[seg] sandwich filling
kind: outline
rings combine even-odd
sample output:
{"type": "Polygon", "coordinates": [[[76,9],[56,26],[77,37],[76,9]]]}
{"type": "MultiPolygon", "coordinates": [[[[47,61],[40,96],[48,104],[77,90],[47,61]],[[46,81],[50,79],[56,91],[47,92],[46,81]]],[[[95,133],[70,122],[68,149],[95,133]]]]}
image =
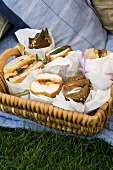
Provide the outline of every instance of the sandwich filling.
{"type": "Polygon", "coordinates": [[[51,51],[49,55],[56,55],[60,53],[63,54],[61,53],[69,49],[71,47],[69,46],[61,46],[63,47],[59,47],[52,51],[52,53],[51,51]]]}
{"type": "Polygon", "coordinates": [[[64,57],[62,58],[66,57],[69,52],[72,51],[71,47],[67,45],[66,46],[58,47],[46,53],[46,58],[48,62],[53,61],[55,58],[60,57],[64,57]]]}
{"type": "Polygon", "coordinates": [[[85,54],[87,59],[91,59],[104,57],[110,54],[111,53],[113,53],[105,49],[102,50],[91,48],[88,49],[87,48],[84,52],[84,54],[85,54]]]}
{"type": "Polygon", "coordinates": [[[78,87],[74,88],[66,93],[66,95],[71,94],[73,94],[77,92],[80,92],[81,88],[82,87],[78,87]]]}
{"type": "Polygon", "coordinates": [[[42,85],[47,85],[54,84],[58,84],[62,85],[62,82],[60,82],[57,80],[54,81],[49,79],[40,79],[36,81],[38,82],[42,85]]]}
{"type": "Polygon", "coordinates": [[[29,58],[25,60],[23,60],[25,59],[21,60],[21,64],[11,69],[7,70],[4,72],[5,76],[6,78],[7,76],[7,79],[14,77],[24,72],[34,66],[37,62],[35,59],[35,57],[31,57],[29,58]]]}

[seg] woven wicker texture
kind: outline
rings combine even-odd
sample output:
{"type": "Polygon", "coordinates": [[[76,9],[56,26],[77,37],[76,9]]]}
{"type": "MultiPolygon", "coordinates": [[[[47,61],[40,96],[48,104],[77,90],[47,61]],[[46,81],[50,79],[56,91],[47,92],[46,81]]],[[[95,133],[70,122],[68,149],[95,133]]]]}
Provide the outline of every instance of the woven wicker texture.
{"type": "Polygon", "coordinates": [[[24,99],[8,94],[9,92],[8,88],[3,76],[2,70],[6,61],[10,56],[14,55],[18,56],[21,55],[21,54],[16,46],[15,48],[6,50],[6,51],[1,54],[0,59],[0,64],[1,74],[0,74],[2,85],[0,82],[0,108],[3,112],[7,112],[16,115],[32,120],[38,123],[49,127],[58,130],[70,132],[70,133],[81,134],[85,136],[91,136],[103,129],[107,121],[110,116],[112,111],[113,99],[112,100],[113,92],[113,86],[111,89],[111,98],[102,106],[98,109],[89,113],[87,115],[82,113],[69,111],[56,107],[50,104],[42,103],[34,101],[24,99]]]}

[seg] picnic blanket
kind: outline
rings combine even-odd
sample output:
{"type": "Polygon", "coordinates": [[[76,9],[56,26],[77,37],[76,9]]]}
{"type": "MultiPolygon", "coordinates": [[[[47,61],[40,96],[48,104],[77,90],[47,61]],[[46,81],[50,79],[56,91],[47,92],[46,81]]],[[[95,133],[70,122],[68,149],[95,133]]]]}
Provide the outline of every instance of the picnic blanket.
{"type": "MultiPolygon", "coordinates": [[[[41,29],[45,27],[44,22],[46,20],[48,24],[48,28],[52,33],[54,35],[55,43],[59,46],[66,44],[70,44],[75,51],[76,49],[83,50],[89,47],[93,47],[101,49],[105,48],[113,52],[113,34],[107,34],[106,30],[102,28],[100,20],[96,15],[97,15],[94,9],[90,5],[90,1],[86,0],[61,0],[63,1],[58,0],[56,1],[52,0],[48,1],[44,0],[31,0],[27,1],[21,0],[15,0],[11,1],[7,0],[0,0],[0,13],[7,17],[11,23],[15,26],[14,31],[18,30],[17,29],[29,27],[37,29],[41,29]],[[47,11],[50,10],[51,15],[47,16],[47,11]],[[59,36],[56,32],[59,27],[60,29],[59,36]],[[37,18],[38,14],[40,15],[41,20],[37,18]],[[72,10],[77,11],[77,13],[72,13],[72,10]],[[79,22],[82,18],[84,22],[79,22]],[[73,16],[72,18],[68,17],[69,15],[73,16]],[[44,8],[40,8],[43,4],[44,8]],[[65,9],[64,7],[63,3],[65,3],[65,9]],[[105,43],[107,39],[107,44],[105,43]],[[69,10],[71,6],[71,10],[69,10]],[[41,11],[39,13],[37,11],[41,11]],[[67,23],[71,23],[70,25],[67,23]],[[33,18],[29,17],[32,16],[33,18]],[[85,21],[84,19],[85,16],[85,21]]],[[[0,126],[10,128],[19,128],[36,130],[40,131],[44,130],[50,131],[54,133],[56,130],[51,129],[45,126],[37,124],[37,123],[30,120],[6,113],[0,111],[0,126]]],[[[112,145],[113,145],[113,116],[112,114],[104,129],[97,134],[92,137],[101,138],[112,145]]],[[[18,43],[14,35],[8,36],[8,34],[4,38],[0,40],[0,55],[5,49],[13,47],[18,43]]],[[[67,132],[63,133],[60,131],[56,131],[60,134],[66,134],[64,133],[74,136],[76,135],[67,132]]],[[[89,136],[87,139],[91,139],[89,136]]]]}

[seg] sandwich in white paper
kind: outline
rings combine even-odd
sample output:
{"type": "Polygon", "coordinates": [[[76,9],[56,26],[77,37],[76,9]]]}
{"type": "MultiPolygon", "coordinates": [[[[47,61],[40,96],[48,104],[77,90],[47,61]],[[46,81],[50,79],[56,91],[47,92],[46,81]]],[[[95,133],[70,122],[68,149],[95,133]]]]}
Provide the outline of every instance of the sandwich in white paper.
{"type": "Polygon", "coordinates": [[[69,45],[65,45],[65,46],[58,47],[46,53],[46,59],[49,63],[50,62],[59,57],[61,57],[65,58],[68,54],[71,50],[72,51],[71,47],[69,45]]]}
{"type": "Polygon", "coordinates": [[[36,61],[34,56],[29,55],[25,55],[23,56],[22,56],[15,58],[5,65],[3,69],[5,79],[11,93],[13,95],[21,97],[28,99],[29,97],[29,90],[30,84],[34,79],[35,74],[43,72],[41,71],[44,66],[43,62],[41,61],[36,61]]]}
{"type": "MultiPolygon", "coordinates": [[[[55,43],[54,45],[54,40],[50,31],[48,31],[51,41],[50,45],[48,47],[46,43],[45,42],[45,47],[43,47],[43,43],[44,44],[42,40],[40,38],[39,40],[42,45],[42,48],[39,47],[41,46],[36,45],[36,41],[38,37],[37,35],[41,34],[42,30],[40,30],[25,28],[25,29],[21,29],[15,32],[15,34],[19,42],[24,46],[26,51],[31,54],[34,55],[39,54],[44,60],[45,58],[45,53],[49,51],[54,49],[55,43]],[[31,41],[32,43],[29,42],[31,41]]],[[[48,35],[47,36],[48,38],[48,35]]]]}
{"type": "MultiPolygon", "coordinates": [[[[59,75],[48,73],[44,73],[40,74],[39,73],[36,77],[35,75],[35,81],[32,82],[30,86],[30,91],[32,96],[32,94],[36,95],[35,97],[36,99],[36,96],[41,95],[43,95],[51,98],[55,98],[56,96],[57,95],[58,95],[62,87],[62,77],[59,76],[59,75]]],[[[33,99],[33,96],[32,97],[33,99]]]]}
{"type": "Polygon", "coordinates": [[[85,54],[87,59],[93,59],[105,57],[112,53],[111,51],[104,49],[101,50],[92,48],[89,48],[85,50],[84,53],[85,54]]]}
{"type": "Polygon", "coordinates": [[[82,52],[78,50],[79,51],[73,51],[69,52],[65,58],[59,57],[57,58],[45,65],[44,70],[45,72],[49,72],[54,74],[58,74],[64,79],[62,80],[66,80],[68,77],[72,76],[72,75],[80,66],[80,61],[79,61],[82,57],[82,52]]]}
{"type": "Polygon", "coordinates": [[[31,71],[42,68],[44,68],[44,63],[42,61],[38,61],[35,59],[37,58],[31,55],[23,55],[25,56],[21,56],[14,59],[5,65],[3,69],[5,79],[9,81],[9,82],[13,84],[17,83],[21,83],[31,71]]]}

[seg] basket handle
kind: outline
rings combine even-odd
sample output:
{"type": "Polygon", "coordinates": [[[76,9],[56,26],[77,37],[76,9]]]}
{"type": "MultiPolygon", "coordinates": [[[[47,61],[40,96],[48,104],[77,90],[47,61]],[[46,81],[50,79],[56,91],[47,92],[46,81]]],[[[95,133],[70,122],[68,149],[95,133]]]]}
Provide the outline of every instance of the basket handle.
{"type": "Polygon", "coordinates": [[[14,55],[15,56],[20,56],[21,54],[19,50],[15,47],[16,48],[10,48],[5,50],[0,56],[0,70],[4,71],[3,70],[5,62],[6,64],[7,59],[14,55]]]}
{"type": "Polygon", "coordinates": [[[113,99],[113,84],[111,87],[111,96],[113,99]]]}

